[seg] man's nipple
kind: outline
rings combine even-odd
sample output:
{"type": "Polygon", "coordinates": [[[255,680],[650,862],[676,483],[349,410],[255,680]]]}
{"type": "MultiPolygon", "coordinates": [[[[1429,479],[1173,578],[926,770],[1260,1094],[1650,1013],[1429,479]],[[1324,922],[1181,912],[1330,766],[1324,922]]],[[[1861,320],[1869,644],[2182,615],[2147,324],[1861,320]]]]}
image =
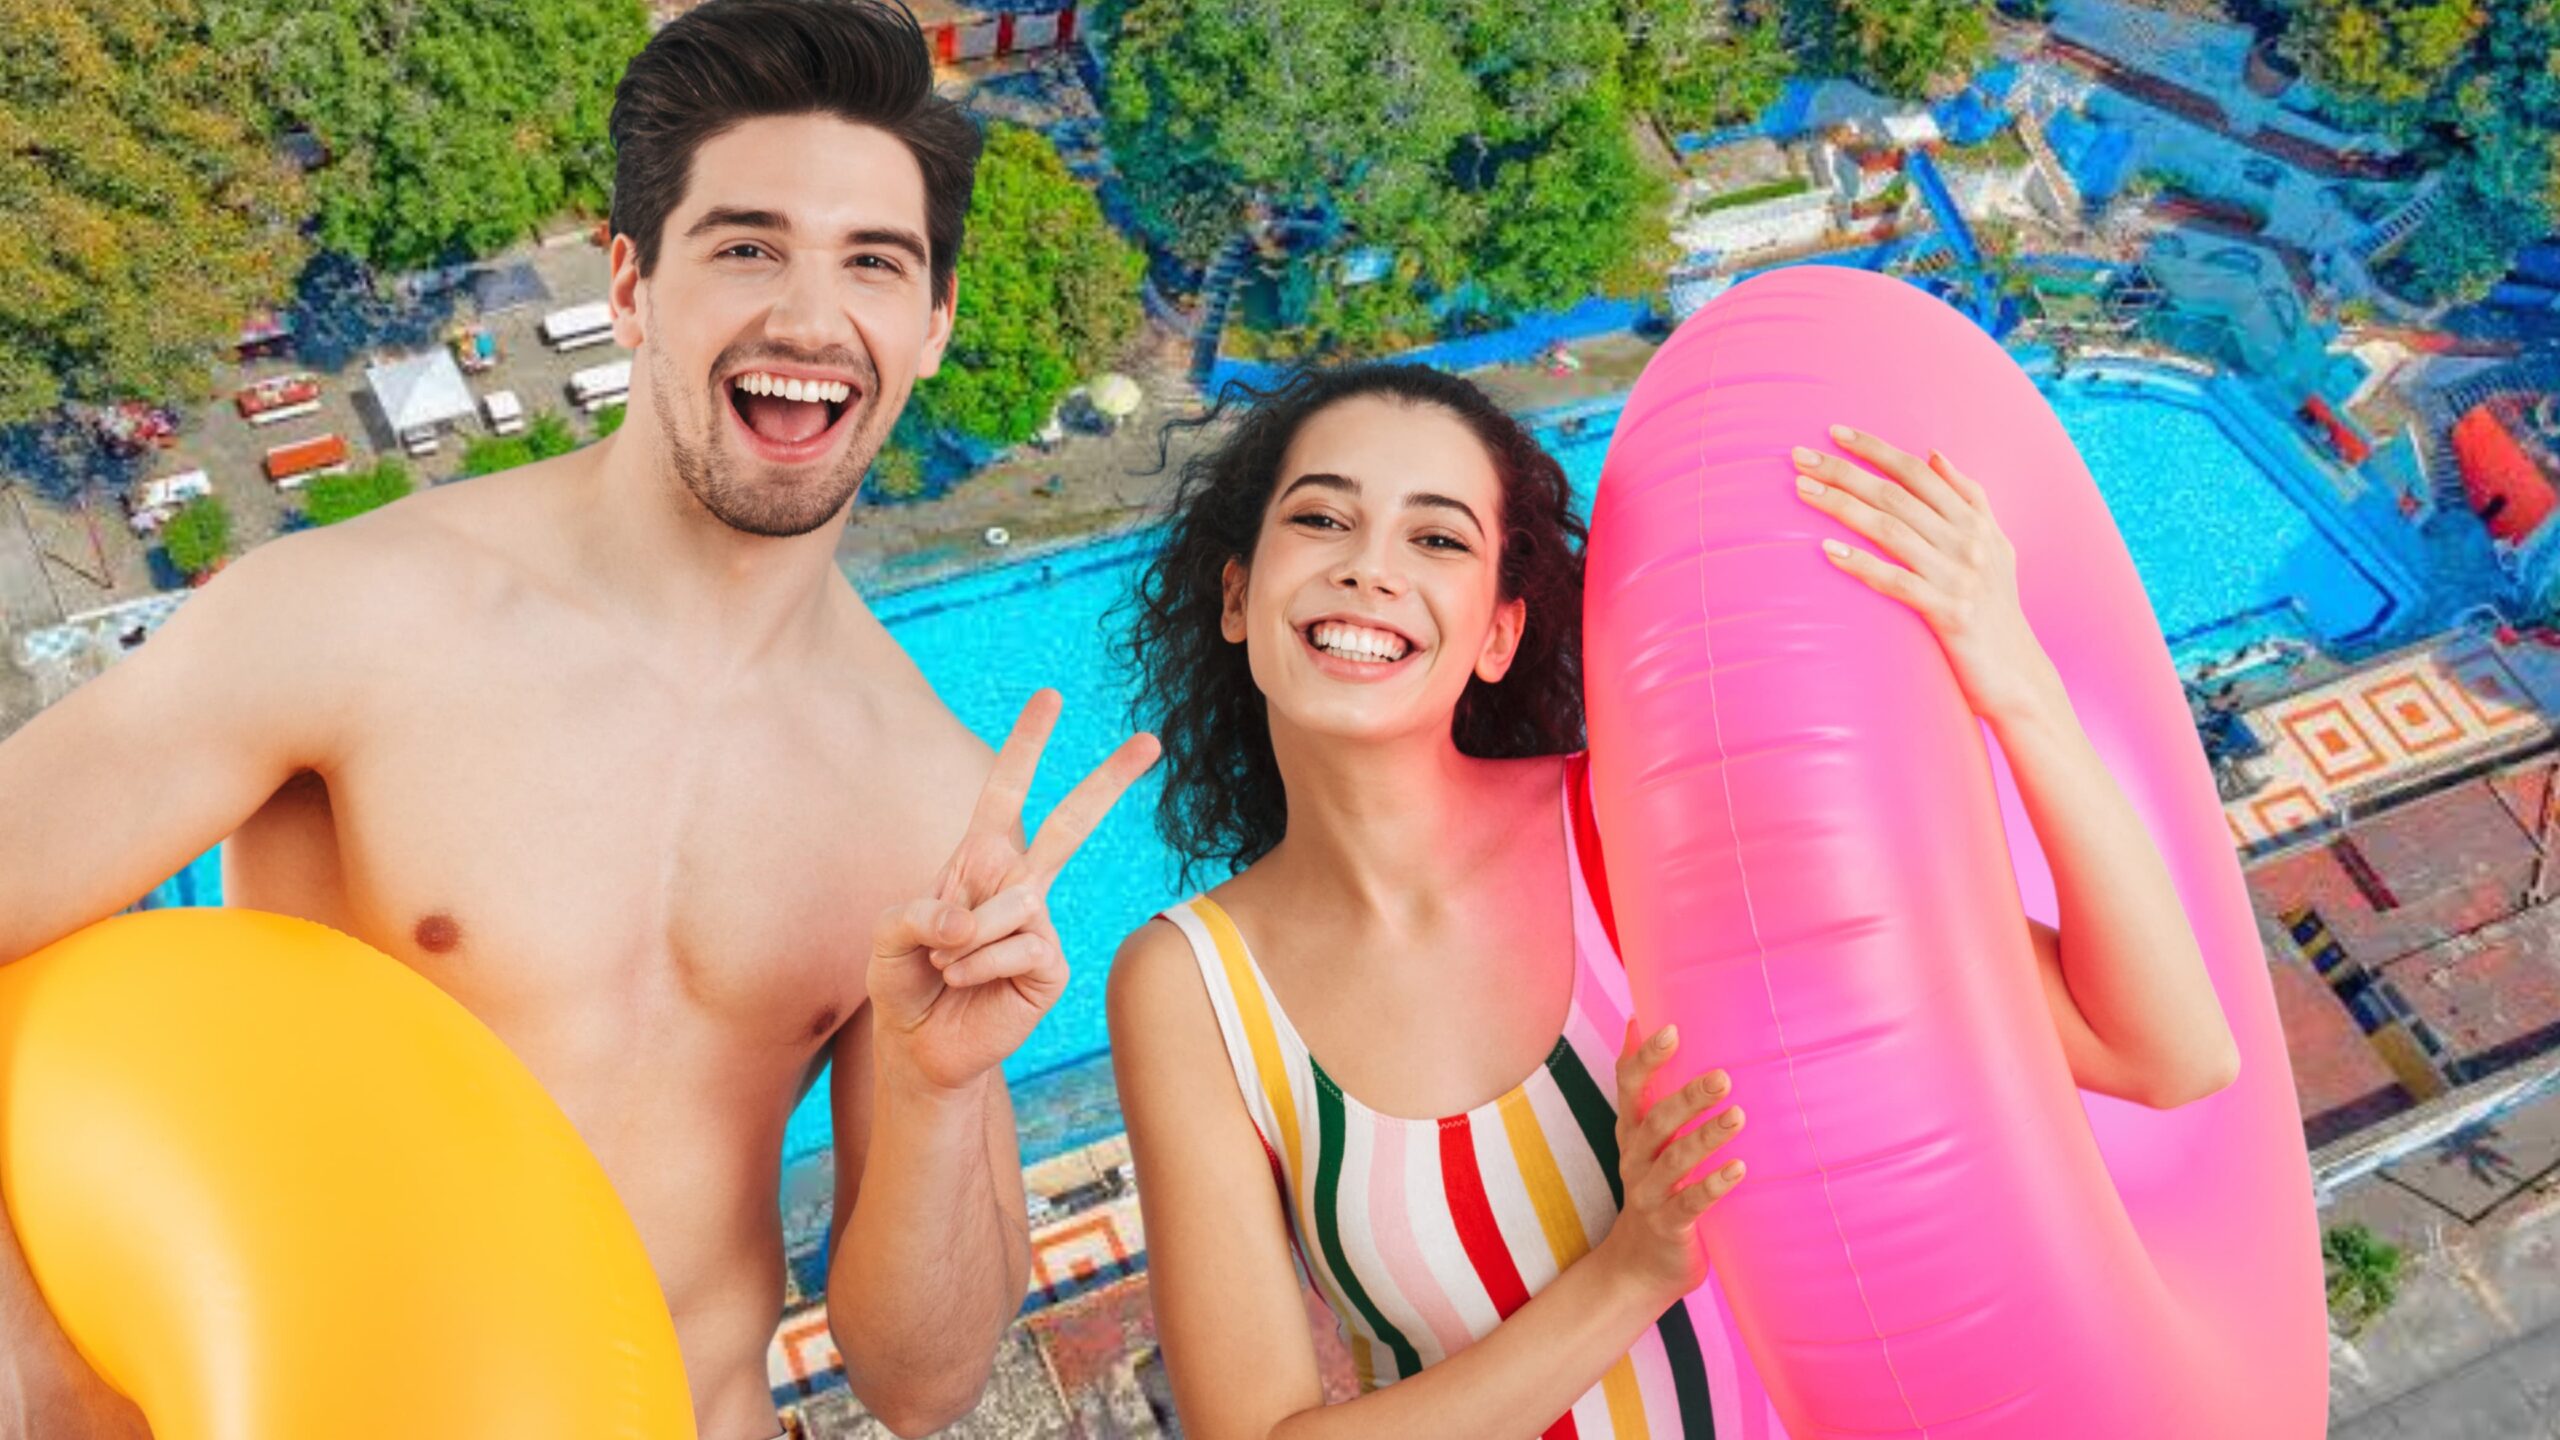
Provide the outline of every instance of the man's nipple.
{"type": "Polygon", "coordinates": [[[448,914],[437,912],[420,919],[412,934],[416,944],[425,951],[438,954],[450,952],[460,943],[461,933],[458,923],[448,914]]]}

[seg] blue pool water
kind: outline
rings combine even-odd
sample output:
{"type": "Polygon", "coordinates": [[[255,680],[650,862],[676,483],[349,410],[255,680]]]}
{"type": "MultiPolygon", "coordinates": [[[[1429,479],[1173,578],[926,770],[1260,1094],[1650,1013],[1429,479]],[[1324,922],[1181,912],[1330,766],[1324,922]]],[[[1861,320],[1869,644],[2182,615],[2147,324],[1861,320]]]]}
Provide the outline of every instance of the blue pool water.
{"type": "MultiPolygon", "coordinates": [[[[2350,559],[2351,541],[2295,506],[2199,399],[2175,400],[2066,387],[2050,395],[2109,501],[2167,635],[2293,598],[2325,636],[2351,634],[2388,609],[2392,599],[2350,559]]],[[[1126,734],[1126,696],[1106,613],[1122,601],[1152,536],[1140,533],[883,597],[874,607],[960,718],[991,743],[999,743],[1028,694],[1043,683],[1061,690],[1066,703],[1026,812],[1029,827],[1126,734]]],[[[1104,973],[1119,940],[1156,910],[1181,898],[1171,856],[1151,824],[1158,789],[1152,774],[1137,785],[1088,841],[1052,892],[1053,914],[1075,973],[1056,1010],[1006,1068],[1016,1081],[1105,1048],[1104,973]]],[[[1580,436],[1542,432],[1577,487],[1585,514],[1599,474],[1613,415],[1603,410],[1580,436]]],[[[785,1150],[792,1159],[827,1147],[831,1133],[823,1082],[793,1117],[785,1150]]],[[[219,901],[205,886],[209,860],[191,869],[192,904],[219,901]]]]}

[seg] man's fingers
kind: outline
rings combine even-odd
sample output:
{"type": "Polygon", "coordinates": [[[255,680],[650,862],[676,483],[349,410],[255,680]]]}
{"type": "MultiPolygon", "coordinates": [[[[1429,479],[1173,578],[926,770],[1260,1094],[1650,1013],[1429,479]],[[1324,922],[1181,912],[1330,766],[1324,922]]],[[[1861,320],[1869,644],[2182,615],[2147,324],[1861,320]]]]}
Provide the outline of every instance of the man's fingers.
{"type": "Polygon", "coordinates": [[[1062,698],[1057,690],[1045,686],[1030,696],[998,753],[982,789],[970,826],[972,832],[1006,836],[1016,829],[1044,747],[1062,707],[1062,698]]]}
{"type": "Polygon", "coordinates": [[[1034,873],[1054,879],[1126,791],[1159,757],[1162,747],[1154,735],[1142,732],[1125,739],[1117,749],[1072,789],[1044,819],[1030,847],[1029,860],[1034,873]]]}
{"type": "Polygon", "coordinates": [[[938,945],[931,953],[932,962],[939,968],[972,947],[993,943],[1019,931],[1049,929],[1044,894],[1033,884],[1015,884],[999,890],[970,912],[970,935],[959,943],[938,945]]]}
{"type": "Polygon", "coordinates": [[[875,958],[889,958],[932,947],[965,944],[973,933],[970,911],[940,899],[920,898],[884,909],[875,926],[875,958]]]}
{"type": "Polygon", "coordinates": [[[1060,972],[1056,988],[1063,988],[1063,961],[1053,940],[1037,931],[1016,934],[975,949],[953,961],[942,973],[943,984],[956,989],[1012,978],[1046,978],[1050,971],[1060,972]]]}

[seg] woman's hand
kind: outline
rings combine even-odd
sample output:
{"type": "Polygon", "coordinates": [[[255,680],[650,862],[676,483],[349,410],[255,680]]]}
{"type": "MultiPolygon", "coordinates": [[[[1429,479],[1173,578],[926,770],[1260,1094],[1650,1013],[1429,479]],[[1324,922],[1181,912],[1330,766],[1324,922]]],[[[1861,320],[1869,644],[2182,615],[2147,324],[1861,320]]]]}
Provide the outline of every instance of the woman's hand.
{"type": "Polygon", "coordinates": [[[1049,885],[1112,806],[1160,752],[1153,735],[1133,735],[1057,804],[1027,849],[1014,840],[1040,753],[1063,703],[1055,689],[1034,693],[994,762],[964,839],[936,878],[934,895],[888,909],[879,919],[868,977],[879,1063],[938,1089],[960,1089],[999,1064],[1021,1044],[1068,983],[1068,966],[1045,907],[1049,885]]]}
{"type": "Polygon", "coordinates": [[[1745,1118],[1739,1105],[1728,1106],[1719,1117],[1680,1133],[1729,1093],[1729,1078],[1721,1069],[1707,1072],[1648,1107],[1643,1095],[1653,1076],[1677,1050],[1677,1029],[1667,1026],[1639,1046],[1635,1022],[1630,1019],[1617,1067],[1617,1140],[1624,1201],[1619,1216],[1595,1253],[1667,1306],[1705,1282],[1709,1263],[1696,1231],[1697,1218],[1742,1180],[1744,1165],[1737,1159],[1703,1179],[1683,1184],[1684,1178],[1738,1132],[1745,1118]]]}
{"type": "Polygon", "coordinates": [[[2058,674],[2023,614],[2017,588],[2014,547],[1997,526],[1982,487],[1933,449],[1925,460],[1846,426],[1832,426],[1832,439],[1885,473],[1882,477],[1844,458],[1797,446],[1793,452],[1800,498],[1889,550],[1907,569],[1832,538],[1823,539],[1824,552],[1839,566],[1877,591],[1917,610],[1935,633],[1973,712],[1991,720],[2052,700],[2060,688],[2058,674]]]}

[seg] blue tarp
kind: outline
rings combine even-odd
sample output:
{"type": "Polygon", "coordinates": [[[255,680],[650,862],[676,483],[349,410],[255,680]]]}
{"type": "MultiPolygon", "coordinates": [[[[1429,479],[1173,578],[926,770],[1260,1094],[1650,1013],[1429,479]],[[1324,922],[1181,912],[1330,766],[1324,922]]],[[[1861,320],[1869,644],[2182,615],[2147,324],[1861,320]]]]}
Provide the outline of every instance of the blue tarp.
{"type": "Polygon", "coordinates": [[[2059,111],[2046,122],[2046,134],[2052,149],[2084,196],[2093,201],[2104,201],[2123,185],[2133,137],[2129,131],[2091,120],[2075,111],[2059,111]]]}
{"type": "Polygon", "coordinates": [[[2008,124],[2009,118],[2005,111],[1993,104],[1976,88],[1970,87],[1933,108],[1930,114],[1942,133],[1955,145],[1972,145],[1984,141],[2008,124]]]}
{"type": "MultiPolygon", "coordinates": [[[[1570,341],[1630,329],[1643,319],[1649,308],[1648,300],[1595,297],[1565,310],[1524,317],[1505,330],[1453,340],[1396,355],[1394,359],[1458,373],[1494,364],[1526,362],[1557,341],[1570,341]]],[[[1212,371],[1204,391],[1214,398],[1230,379],[1261,389],[1277,383],[1293,368],[1285,364],[1221,358],[1212,371]]]]}

